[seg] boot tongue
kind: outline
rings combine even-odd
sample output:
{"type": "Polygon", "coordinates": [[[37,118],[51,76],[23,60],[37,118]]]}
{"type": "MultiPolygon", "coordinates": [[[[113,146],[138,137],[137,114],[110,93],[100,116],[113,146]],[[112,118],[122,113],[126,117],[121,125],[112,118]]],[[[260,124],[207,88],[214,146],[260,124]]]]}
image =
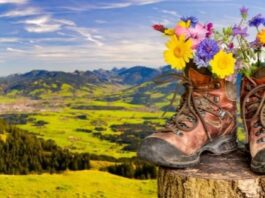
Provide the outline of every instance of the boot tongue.
{"type": "Polygon", "coordinates": [[[187,77],[191,80],[192,84],[196,86],[200,86],[210,83],[211,79],[211,75],[210,77],[209,72],[203,69],[197,69],[190,67],[187,72],[187,77]]]}
{"type": "Polygon", "coordinates": [[[253,75],[253,77],[254,81],[258,84],[265,84],[265,67],[260,67],[253,75]]]}

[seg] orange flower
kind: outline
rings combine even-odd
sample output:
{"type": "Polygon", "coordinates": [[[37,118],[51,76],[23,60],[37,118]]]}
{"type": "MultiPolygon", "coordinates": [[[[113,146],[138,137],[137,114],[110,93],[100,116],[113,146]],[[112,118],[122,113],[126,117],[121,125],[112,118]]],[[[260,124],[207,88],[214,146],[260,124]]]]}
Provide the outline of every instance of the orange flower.
{"type": "Polygon", "coordinates": [[[263,30],[259,32],[257,36],[258,40],[261,44],[265,45],[265,29],[263,29],[263,30]]]}

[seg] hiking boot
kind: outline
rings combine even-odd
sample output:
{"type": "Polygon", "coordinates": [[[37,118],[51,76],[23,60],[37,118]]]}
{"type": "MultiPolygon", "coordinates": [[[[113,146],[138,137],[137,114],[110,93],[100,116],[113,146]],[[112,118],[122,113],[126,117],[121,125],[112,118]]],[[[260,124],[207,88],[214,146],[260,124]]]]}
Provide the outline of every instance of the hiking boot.
{"type": "Polygon", "coordinates": [[[183,83],[186,88],[186,92],[182,96],[182,100],[173,117],[169,120],[164,128],[145,138],[140,146],[138,150],[138,156],[143,159],[160,166],[176,168],[184,168],[196,165],[200,162],[200,156],[203,151],[208,151],[217,155],[229,153],[237,148],[236,137],[236,90],[235,85],[227,81],[213,78],[210,73],[203,73],[193,66],[187,68],[185,73],[186,79],[183,83]]]}
{"type": "Polygon", "coordinates": [[[244,127],[247,132],[248,136],[249,148],[252,160],[251,161],[251,168],[254,172],[261,173],[265,173],[265,68],[263,67],[256,71],[252,77],[243,77],[241,85],[241,114],[243,122],[244,127]]]}

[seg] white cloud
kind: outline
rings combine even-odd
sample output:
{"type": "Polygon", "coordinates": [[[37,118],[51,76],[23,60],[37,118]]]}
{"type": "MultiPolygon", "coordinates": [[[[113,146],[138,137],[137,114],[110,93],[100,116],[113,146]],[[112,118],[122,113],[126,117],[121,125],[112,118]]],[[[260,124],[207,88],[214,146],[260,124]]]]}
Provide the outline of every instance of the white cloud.
{"type": "Polygon", "coordinates": [[[20,53],[18,54],[23,54],[27,53],[27,51],[19,49],[13,48],[8,47],[7,49],[6,47],[6,51],[11,52],[20,53]]]}
{"type": "Polygon", "coordinates": [[[85,4],[78,6],[69,6],[61,7],[67,10],[81,12],[79,11],[83,11],[95,9],[115,9],[126,8],[132,6],[142,6],[147,5],[154,4],[166,1],[169,1],[167,0],[125,0],[127,1],[119,2],[114,2],[91,4],[85,4]]]}
{"type": "Polygon", "coordinates": [[[60,19],[53,19],[53,23],[54,22],[65,25],[71,26],[75,26],[76,25],[75,22],[71,21],[72,20],[60,19]]]}
{"type": "Polygon", "coordinates": [[[29,16],[36,15],[40,14],[40,10],[37,8],[33,7],[29,7],[27,8],[17,9],[9,11],[0,15],[0,17],[16,17],[29,16]]]}
{"type": "MultiPolygon", "coordinates": [[[[43,44],[40,42],[37,47],[33,41],[33,45],[21,48],[17,47],[9,48],[4,54],[0,54],[0,57],[5,56],[8,63],[15,55],[16,60],[23,60],[23,63],[29,62],[30,63],[39,63],[43,65],[47,68],[45,65],[56,65],[63,70],[66,70],[70,68],[76,69],[77,64],[79,69],[84,68],[88,68],[91,64],[95,68],[104,67],[137,65],[142,64],[142,65],[159,66],[164,65],[162,54],[164,49],[163,38],[155,33],[145,33],[140,37],[130,32],[127,33],[123,32],[118,32],[115,36],[119,37],[122,35],[126,34],[127,38],[119,39],[113,41],[113,37],[108,40],[104,41],[104,45],[103,45],[101,36],[97,37],[97,30],[77,27],[71,31],[74,31],[82,36],[75,36],[79,44],[77,45],[66,45],[62,46],[54,45],[47,45],[46,41],[51,40],[52,42],[53,38],[47,39],[43,44]],[[82,42],[82,37],[91,42],[82,42]],[[91,45],[92,42],[96,45],[91,45]]],[[[108,35],[109,31],[104,34],[108,35]]]]}
{"type": "Polygon", "coordinates": [[[73,26],[76,24],[72,21],[63,19],[54,19],[50,16],[46,15],[43,15],[43,16],[35,18],[25,20],[20,22],[26,24],[26,25],[25,29],[29,32],[37,33],[54,32],[60,30],[64,26],[73,26]]]}
{"type": "Polygon", "coordinates": [[[167,26],[169,26],[175,23],[167,19],[162,19],[160,20],[152,20],[151,23],[154,24],[161,24],[167,26]]]}
{"type": "Polygon", "coordinates": [[[0,38],[0,43],[15,43],[19,41],[21,40],[19,38],[15,38],[9,37],[11,38],[5,37],[6,38],[2,37],[4,38],[0,38]]]}
{"type": "Polygon", "coordinates": [[[179,16],[179,15],[176,11],[170,10],[166,10],[165,9],[161,10],[162,13],[167,14],[174,16],[179,16]]]}
{"type": "Polygon", "coordinates": [[[0,0],[0,4],[24,4],[28,2],[28,0],[0,0]]]}
{"type": "Polygon", "coordinates": [[[103,42],[101,41],[102,37],[101,35],[97,35],[92,32],[96,32],[96,30],[93,30],[89,28],[79,27],[69,27],[67,28],[77,33],[85,38],[86,40],[91,42],[97,45],[98,46],[103,46],[103,42]]]}
{"type": "Polygon", "coordinates": [[[36,33],[40,33],[53,32],[61,29],[61,26],[58,24],[46,24],[44,25],[31,25],[26,27],[26,30],[29,32],[36,33]]]}

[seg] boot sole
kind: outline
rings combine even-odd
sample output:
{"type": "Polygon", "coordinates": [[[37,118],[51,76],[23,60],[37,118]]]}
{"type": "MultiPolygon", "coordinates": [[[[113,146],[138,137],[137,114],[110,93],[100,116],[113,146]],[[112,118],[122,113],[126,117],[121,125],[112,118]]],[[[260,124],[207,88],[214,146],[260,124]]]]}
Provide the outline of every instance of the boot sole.
{"type": "Polygon", "coordinates": [[[158,160],[154,163],[156,164],[163,167],[176,168],[187,168],[192,167],[199,164],[200,162],[200,157],[202,153],[207,151],[215,155],[218,155],[227,154],[236,150],[237,148],[237,144],[236,137],[233,135],[229,135],[231,136],[224,136],[217,138],[211,142],[202,147],[196,154],[189,156],[185,157],[185,161],[175,163],[171,163],[157,159],[158,160]]]}
{"type": "Polygon", "coordinates": [[[251,170],[256,173],[260,174],[264,174],[265,172],[265,162],[259,162],[252,159],[251,164],[251,170]]]}

